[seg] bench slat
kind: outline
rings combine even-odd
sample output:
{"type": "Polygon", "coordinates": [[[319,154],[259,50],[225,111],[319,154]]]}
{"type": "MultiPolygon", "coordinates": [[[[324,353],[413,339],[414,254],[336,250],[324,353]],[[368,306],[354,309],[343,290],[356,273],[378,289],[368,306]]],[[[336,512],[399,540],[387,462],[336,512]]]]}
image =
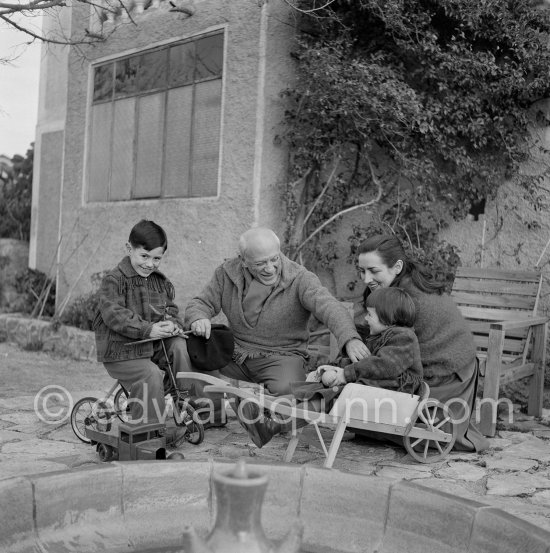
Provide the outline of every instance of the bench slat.
{"type": "MultiPolygon", "coordinates": [[[[519,354],[523,353],[525,344],[524,340],[514,340],[504,339],[503,351],[509,353],[515,353],[519,354]]],[[[487,350],[488,344],[488,336],[482,336],[474,335],[474,341],[477,348],[482,348],[483,350],[487,350]]]]}
{"type": "Polygon", "coordinates": [[[538,282],[531,282],[517,281],[512,283],[508,282],[487,279],[481,280],[466,279],[460,277],[456,277],[453,284],[453,293],[458,292],[492,293],[505,294],[513,294],[523,296],[532,296],[536,298],[538,290],[538,282]]]}
{"type": "Polygon", "coordinates": [[[451,295],[457,304],[462,305],[464,304],[479,307],[485,306],[493,308],[509,308],[532,311],[534,307],[536,298],[531,296],[496,295],[486,295],[457,292],[453,292],[451,295]]]}
{"type": "MultiPolygon", "coordinates": [[[[490,322],[481,322],[469,320],[468,323],[471,332],[475,334],[488,336],[490,328],[490,322]]],[[[506,331],[506,338],[524,338],[527,332],[524,328],[519,330],[515,329],[513,330],[506,331]]]]}
{"type": "Polygon", "coordinates": [[[463,316],[467,319],[473,319],[479,321],[487,320],[492,321],[519,320],[527,319],[532,315],[532,311],[528,311],[526,310],[522,311],[510,309],[496,309],[471,307],[458,305],[459,308],[463,316]]]}
{"type": "Polygon", "coordinates": [[[485,279],[508,280],[514,281],[515,280],[538,283],[541,275],[535,271],[512,271],[487,268],[465,267],[458,267],[456,273],[457,276],[464,277],[485,279]]]}

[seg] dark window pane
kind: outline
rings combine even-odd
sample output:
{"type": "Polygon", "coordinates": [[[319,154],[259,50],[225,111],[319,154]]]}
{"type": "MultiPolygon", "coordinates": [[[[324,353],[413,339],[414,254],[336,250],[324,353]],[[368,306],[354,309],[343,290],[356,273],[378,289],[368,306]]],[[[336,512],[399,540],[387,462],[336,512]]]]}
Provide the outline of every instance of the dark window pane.
{"type": "Polygon", "coordinates": [[[141,92],[165,87],[166,82],[167,64],[167,49],[150,52],[139,56],[139,65],[137,89],[141,92]]]}
{"type": "Polygon", "coordinates": [[[95,67],[94,74],[94,83],[93,102],[98,102],[104,100],[109,100],[112,98],[113,82],[113,70],[114,64],[110,63],[101,66],[95,67]]]}
{"type": "Polygon", "coordinates": [[[189,196],[194,197],[215,196],[217,193],[220,125],[221,117],[221,94],[222,84],[221,80],[217,79],[203,82],[196,85],[194,113],[193,136],[191,187],[189,196]]]}
{"type": "Polygon", "coordinates": [[[165,97],[165,92],[155,93],[139,97],[137,129],[136,173],[135,185],[133,193],[133,198],[144,198],[159,197],[161,193],[161,178],[163,150],[164,113],[165,97]]]}
{"type": "Polygon", "coordinates": [[[113,103],[107,102],[94,105],[91,110],[91,118],[90,151],[88,169],[89,173],[88,196],[88,201],[109,201],[109,195],[111,168],[111,133],[112,109],[113,103]]]}
{"type": "Polygon", "coordinates": [[[196,43],[196,65],[195,80],[201,80],[221,76],[222,72],[223,56],[223,34],[218,34],[198,40],[196,43]]]}
{"type": "Polygon", "coordinates": [[[116,62],[115,97],[125,96],[136,92],[137,73],[139,65],[139,59],[138,55],[133,57],[124,59],[116,62]]]}
{"type": "Polygon", "coordinates": [[[194,75],[194,61],[195,43],[184,43],[169,49],[169,87],[176,87],[192,83],[194,75]]]}
{"type": "Polygon", "coordinates": [[[166,138],[164,153],[164,170],[163,174],[164,184],[164,197],[188,197],[190,173],[190,160],[193,112],[193,86],[183,86],[169,90],[167,99],[166,138]]]}

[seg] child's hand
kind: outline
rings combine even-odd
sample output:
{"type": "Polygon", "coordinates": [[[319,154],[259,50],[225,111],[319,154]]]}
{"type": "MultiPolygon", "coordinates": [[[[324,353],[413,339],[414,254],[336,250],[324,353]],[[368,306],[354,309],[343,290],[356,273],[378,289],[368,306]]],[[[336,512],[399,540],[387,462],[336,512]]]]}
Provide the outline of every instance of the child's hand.
{"type": "Polygon", "coordinates": [[[325,387],[331,387],[336,374],[336,371],[332,368],[328,369],[327,369],[322,373],[321,380],[321,381],[325,387]]]}
{"type": "Polygon", "coordinates": [[[174,322],[170,321],[160,321],[153,324],[150,335],[151,338],[165,338],[173,336],[179,333],[181,330],[174,322]]]}
{"type": "Polygon", "coordinates": [[[346,383],[344,372],[344,369],[337,367],[332,367],[324,372],[322,379],[323,384],[327,387],[331,387],[341,385],[345,385],[346,383]]]}

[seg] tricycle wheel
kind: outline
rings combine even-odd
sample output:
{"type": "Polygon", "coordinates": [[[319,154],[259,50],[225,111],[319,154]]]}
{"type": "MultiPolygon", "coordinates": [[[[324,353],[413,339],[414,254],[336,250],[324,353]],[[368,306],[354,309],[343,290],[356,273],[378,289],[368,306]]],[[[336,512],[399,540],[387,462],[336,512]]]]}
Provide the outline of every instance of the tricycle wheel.
{"type": "Polygon", "coordinates": [[[101,462],[108,462],[114,459],[115,455],[115,452],[112,446],[103,443],[99,443],[97,447],[97,452],[101,462]]]}
{"type": "Polygon", "coordinates": [[[439,461],[446,457],[451,450],[455,442],[457,433],[457,426],[452,418],[448,407],[439,401],[432,398],[428,398],[420,401],[416,416],[411,425],[411,429],[419,429],[427,431],[431,434],[423,437],[412,437],[408,435],[404,435],[404,444],[407,451],[415,460],[421,463],[429,463],[439,461]],[[451,439],[445,442],[437,437],[443,432],[451,439]]]}
{"type": "Polygon", "coordinates": [[[204,438],[204,427],[196,410],[188,401],[180,400],[174,405],[174,418],[178,426],[185,426],[187,430],[185,436],[185,440],[190,443],[196,445],[200,444],[204,438]]]}
{"type": "Polygon", "coordinates": [[[110,414],[107,404],[94,397],[85,397],[76,402],[71,412],[71,426],[76,436],[85,443],[90,443],[91,441],[86,435],[85,430],[87,427],[100,431],[109,431],[111,427],[110,414]]]}
{"type": "Polygon", "coordinates": [[[128,403],[128,393],[124,387],[120,386],[116,393],[114,397],[114,404],[115,412],[120,421],[125,423],[128,422],[130,415],[128,403]]]}

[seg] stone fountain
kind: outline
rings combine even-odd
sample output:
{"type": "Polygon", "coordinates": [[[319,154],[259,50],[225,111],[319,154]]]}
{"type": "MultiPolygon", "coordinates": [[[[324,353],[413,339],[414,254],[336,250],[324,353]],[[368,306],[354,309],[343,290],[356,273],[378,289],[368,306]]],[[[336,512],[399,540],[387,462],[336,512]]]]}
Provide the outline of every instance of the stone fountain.
{"type": "Polygon", "coordinates": [[[242,458],[231,472],[213,474],[214,489],[216,500],[216,520],[213,528],[205,540],[201,539],[192,527],[184,531],[184,553],[298,553],[303,528],[300,522],[295,522],[286,537],[278,544],[272,543],[265,535],[261,521],[261,512],[268,480],[266,475],[248,470],[242,458]]]}
{"type": "MultiPolygon", "coordinates": [[[[0,552],[5,553],[79,553],[178,552],[189,546],[187,529],[192,528],[201,545],[213,546],[208,540],[216,526],[218,506],[216,477],[225,477],[235,469],[234,463],[180,460],[170,461],[115,462],[89,468],[18,477],[0,480],[0,552]]],[[[281,544],[296,521],[303,522],[302,552],[420,553],[516,553],[523,550],[532,553],[550,553],[550,533],[498,509],[409,482],[297,465],[248,463],[254,478],[267,477],[262,509],[256,521],[270,544],[281,544]]]]}

